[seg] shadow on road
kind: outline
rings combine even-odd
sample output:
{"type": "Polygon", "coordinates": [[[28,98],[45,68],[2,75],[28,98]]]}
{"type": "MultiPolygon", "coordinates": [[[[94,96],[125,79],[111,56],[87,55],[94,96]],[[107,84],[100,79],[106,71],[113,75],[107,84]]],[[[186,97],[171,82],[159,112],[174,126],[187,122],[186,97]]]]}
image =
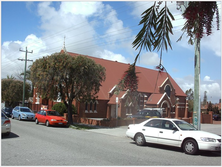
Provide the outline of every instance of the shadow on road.
{"type": "MultiPolygon", "coordinates": [[[[183,153],[185,154],[183,150],[182,149],[182,148],[170,146],[162,145],[158,144],[154,144],[146,143],[147,144],[143,147],[147,147],[145,148],[149,147],[161,150],[165,150],[177,152],[183,153]]],[[[209,151],[197,151],[199,152],[195,155],[190,155],[193,156],[199,156],[214,157],[221,157],[221,152],[219,151],[215,152],[209,151]]],[[[135,142],[131,142],[131,144],[135,144],[136,146],[136,143],[135,142]]]]}
{"type": "Polygon", "coordinates": [[[12,132],[8,135],[8,136],[4,134],[2,134],[2,138],[0,139],[7,139],[20,137],[18,135],[12,132]]]}

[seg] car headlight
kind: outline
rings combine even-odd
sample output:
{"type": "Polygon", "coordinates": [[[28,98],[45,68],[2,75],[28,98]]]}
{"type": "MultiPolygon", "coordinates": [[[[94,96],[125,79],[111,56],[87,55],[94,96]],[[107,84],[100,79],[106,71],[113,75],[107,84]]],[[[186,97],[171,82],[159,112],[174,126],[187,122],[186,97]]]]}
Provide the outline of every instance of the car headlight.
{"type": "Polygon", "coordinates": [[[58,121],[55,119],[51,119],[51,121],[58,121]]]}
{"type": "Polygon", "coordinates": [[[22,114],[20,115],[25,116],[27,115],[22,113],[22,114]]]}
{"type": "Polygon", "coordinates": [[[201,137],[201,140],[205,142],[216,142],[216,139],[212,138],[205,137],[201,137]]]}

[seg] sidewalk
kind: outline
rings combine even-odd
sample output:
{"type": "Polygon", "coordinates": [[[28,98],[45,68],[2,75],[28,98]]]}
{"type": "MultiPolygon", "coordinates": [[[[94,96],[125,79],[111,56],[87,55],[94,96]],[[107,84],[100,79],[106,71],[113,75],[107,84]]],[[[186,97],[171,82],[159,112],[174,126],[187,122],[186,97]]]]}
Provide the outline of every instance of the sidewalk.
{"type": "MultiPolygon", "coordinates": [[[[121,127],[111,128],[105,128],[91,129],[86,131],[96,132],[94,133],[99,133],[107,135],[110,135],[118,137],[126,137],[126,133],[125,135],[127,128],[127,126],[119,126],[121,127]]],[[[221,135],[221,124],[201,124],[201,130],[204,131],[210,132],[216,134],[221,135]]]]}

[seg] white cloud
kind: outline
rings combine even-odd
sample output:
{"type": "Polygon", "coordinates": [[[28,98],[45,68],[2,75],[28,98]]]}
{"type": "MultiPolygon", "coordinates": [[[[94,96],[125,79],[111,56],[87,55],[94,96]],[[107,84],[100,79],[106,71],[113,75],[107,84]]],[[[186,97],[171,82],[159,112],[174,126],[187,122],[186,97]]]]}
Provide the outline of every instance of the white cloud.
{"type": "Polygon", "coordinates": [[[125,57],[120,54],[116,54],[112,52],[107,50],[102,50],[104,51],[98,51],[94,54],[98,56],[96,57],[102,58],[107,60],[116,61],[124,63],[129,63],[129,62],[125,57]]]}
{"type": "Polygon", "coordinates": [[[60,8],[60,13],[63,14],[70,14],[79,15],[83,16],[88,17],[96,13],[101,13],[103,6],[102,2],[97,1],[93,2],[78,2],[72,1],[74,2],[62,2],[60,8]]]}
{"type": "MultiPolygon", "coordinates": [[[[200,91],[201,101],[202,101],[204,96],[204,92],[207,91],[208,102],[209,101],[210,101],[214,103],[218,103],[219,99],[221,99],[221,91],[220,84],[216,82],[213,82],[209,83],[210,77],[209,78],[208,76],[204,78],[209,80],[206,81],[208,82],[200,81],[200,91]]],[[[191,88],[193,91],[194,89],[194,77],[190,75],[182,78],[174,78],[177,83],[181,88],[184,92],[185,92],[191,88]]]]}
{"type": "Polygon", "coordinates": [[[205,76],[204,79],[204,81],[212,82],[214,80],[211,80],[209,76],[205,76]]]}
{"type": "Polygon", "coordinates": [[[142,54],[140,54],[142,55],[138,58],[137,63],[142,65],[155,66],[159,65],[160,60],[157,53],[151,52],[146,52],[142,54]]]}

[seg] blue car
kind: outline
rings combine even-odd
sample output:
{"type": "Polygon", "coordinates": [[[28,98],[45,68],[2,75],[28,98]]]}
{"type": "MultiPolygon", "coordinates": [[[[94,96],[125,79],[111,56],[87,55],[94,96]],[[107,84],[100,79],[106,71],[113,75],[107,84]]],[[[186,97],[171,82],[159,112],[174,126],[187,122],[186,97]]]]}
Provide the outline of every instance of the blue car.
{"type": "Polygon", "coordinates": [[[12,115],[11,117],[12,119],[17,118],[19,120],[34,120],[35,116],[35,115],[32,111],[32,110],[27,107],[23,107],[17,106],[12,110],[12,115]]]}

